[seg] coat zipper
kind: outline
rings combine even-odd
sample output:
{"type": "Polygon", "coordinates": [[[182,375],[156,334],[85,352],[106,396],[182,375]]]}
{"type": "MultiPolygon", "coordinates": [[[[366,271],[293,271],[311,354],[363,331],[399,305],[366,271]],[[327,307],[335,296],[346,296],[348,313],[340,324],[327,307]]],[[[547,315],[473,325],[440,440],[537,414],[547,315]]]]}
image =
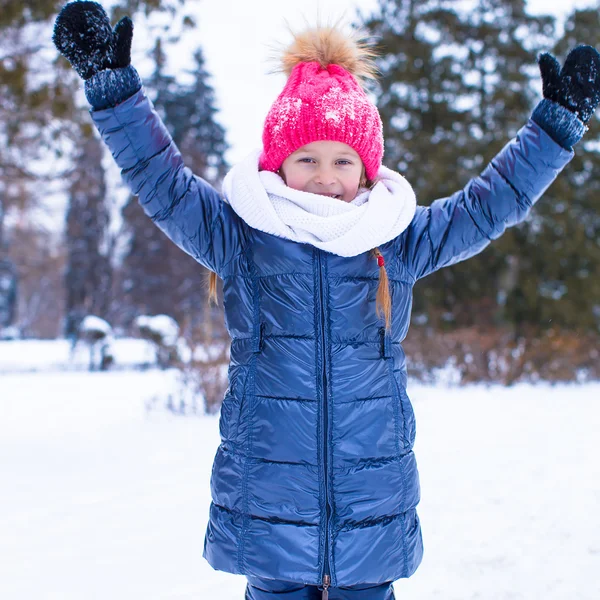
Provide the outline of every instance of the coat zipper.
{"type": "Polygon", "coordinates": [[[331,581],[329,570],[328,558],[329,554],[329,530],[330,508],[328,478],[328,451],[327,447],[328,427],[327,390],[326,356],[325,323],[322,272],[321,252],[317,250],[319,274],[319,290],[320,306],[321,328],[322,366],[323,402],[323,420],[324,442],[323,451],[326,504],[325,539],[325,547],[323,573],[322,581],[323,587],[322,596],[322,600],[328,600],[328,591],[331,581]]]}

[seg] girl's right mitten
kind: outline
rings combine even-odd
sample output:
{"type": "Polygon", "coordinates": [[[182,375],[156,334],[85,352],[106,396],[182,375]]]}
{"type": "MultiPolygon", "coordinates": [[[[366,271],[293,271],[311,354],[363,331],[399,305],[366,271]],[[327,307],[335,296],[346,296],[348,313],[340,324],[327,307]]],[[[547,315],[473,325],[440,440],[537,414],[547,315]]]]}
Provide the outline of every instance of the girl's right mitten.
{"type": "Polygon", "coordinates": [[[133,23],[129,17],[122,18],[117,24],[113,30],[107,15],[102,6],[96,2],[86,1],[76,1],[68,4],[63,8],[57,17],[54,29],[53,42],[58,50],[72,65],[80,76],[86,81],[99,72],[108,69],[115,69],[127,67],[131,60],[131,47],[133,31],[133,23]]]}

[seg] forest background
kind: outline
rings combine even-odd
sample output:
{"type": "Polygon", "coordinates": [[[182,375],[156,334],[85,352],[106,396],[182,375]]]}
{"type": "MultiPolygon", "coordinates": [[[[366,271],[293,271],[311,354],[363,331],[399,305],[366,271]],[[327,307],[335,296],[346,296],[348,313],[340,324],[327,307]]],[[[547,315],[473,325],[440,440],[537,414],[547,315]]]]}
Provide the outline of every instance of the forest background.
{"type": "MultiPolygon", "coordinates": [[[[107,320],[118,335],[131,335],[138,315],[168,314],[176,320],[187,340],[227,344],[221,309],[207,308],[207,271],[167,240],[120,184],[119,175],[93,129],[79,78],[51,45],[52,24],[63,3],[52,0],[3,0],[0,15],[0,328],[5,338],[76,338],[83,317],[92,314],[107,320]]],[[[596,116],[574,159],[539,202],[526,222],[509,230],[479,256],[431,276],[416,287],[411,330],[405,344],[411,375],[427,381],[449,362],[460,375],[460,382],[581,381],[600,378],[600,130],[596,116]]],[[[451,194],[478,173],[527,120],[542,93],[536,57],[547,50],[563,60],[569,49],[582,42],[600,48],[599,4],[571,11],[560,28],[554,15],[530,15],[524,0],[378,0],[376,7],[353,16],[353,24],[365,28],[380,49],[380,80],[369,88],[385,122],[385,165],[403,173],[413,186],[421,205],[451,194]]],[[[197,29],[203,4],[178,0],[124,0],[107,4],[114,22],[125,13],[136,22],[135,40],[143,40],[144,63],[139,66],[145,86],[192,170],[218,187],[228,168],[229,148],[199,36],[187,47],[186,68],[175,74],[169,65],[170,48],[197,29]]]]}

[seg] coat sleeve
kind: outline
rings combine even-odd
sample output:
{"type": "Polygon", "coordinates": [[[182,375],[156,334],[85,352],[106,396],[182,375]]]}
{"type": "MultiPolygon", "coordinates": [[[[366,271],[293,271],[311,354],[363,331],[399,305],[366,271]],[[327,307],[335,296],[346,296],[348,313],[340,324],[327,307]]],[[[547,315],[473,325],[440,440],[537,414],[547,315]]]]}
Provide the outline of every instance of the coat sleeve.
{"type": "Polygon", "coordinates": [[[180,153],[163,123],[142,89],[115,107],[90,112],[95,124],[121,170],[122,177],[135,195],[139,196],[139,202],[146,213],[173,242],[203,265],[221,276],[226,265],[241,252],[241,224],[240,219],[212,186],[185,167],[180,153]]]}
{"type": "Polygon", "coordinates": [[[506,228],[525,220],[531,208],[573,156],[573,151],[563,148],[533,121],[529,120],[526,126],[491,161],[482,173],[468,182],[464,188],[447,198],[437,200],[427,207],[419,206],[411,223],[402,236],[400,251],[404,264],[415,280],[419,279],[443,267],[451,265],[478,254],[494,239],[498,238],[506,228]]]}

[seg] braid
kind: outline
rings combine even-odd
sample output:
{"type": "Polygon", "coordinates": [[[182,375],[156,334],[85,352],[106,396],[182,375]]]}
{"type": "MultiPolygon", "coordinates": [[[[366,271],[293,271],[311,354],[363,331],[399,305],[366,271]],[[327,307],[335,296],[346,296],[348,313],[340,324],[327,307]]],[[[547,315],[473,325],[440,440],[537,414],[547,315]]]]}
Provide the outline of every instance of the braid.
{"type": "Polygon", "coordinates": [[[208,300],[209,306],[211,303],[218,306],[217,289],[217,274],[211,271],[209,274],[209,289],[208,300]]]}
{"type": "Polygon", "coordinates": [[[376,311],[379,316],[384,316],[387,331],[391,328],[391,310],[392,306],[387,273],[385,266],[385,260],[379,248],[375,248],[373,251],[374,256],[377,258],[380,265],[379,282],[376,299],[376,311]]]}

